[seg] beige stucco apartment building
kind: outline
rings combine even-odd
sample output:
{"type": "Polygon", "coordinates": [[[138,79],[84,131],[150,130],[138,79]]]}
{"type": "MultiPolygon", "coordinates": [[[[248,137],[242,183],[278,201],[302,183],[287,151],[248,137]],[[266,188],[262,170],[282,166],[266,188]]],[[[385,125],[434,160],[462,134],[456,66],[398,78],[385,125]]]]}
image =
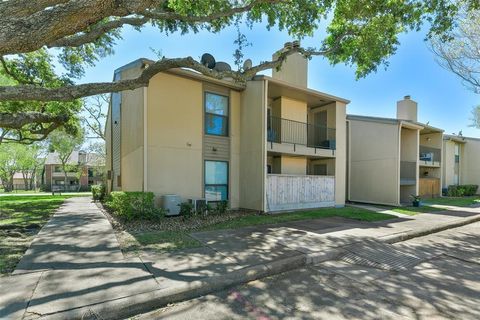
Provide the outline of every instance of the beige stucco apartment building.
{"type": "Polygon", "coordinates": [[[441,196],[443,131],[439,129],[417,122],[417,103],[407,96],[397,103],[397,118],[385,118],[351,115],[347,115],[348,157],[348,179],[347,188],[348,200],[359,202],[383,204],[396,206],[410,201],[411,195],[419,195],[425,197],[441,196]]]}
{"type": "MultiPolygon", "coordinates": [[[[216,80],[188,70],[176,69],[155,75],[147,87],[113,94],[106,125],[108,190],[141,191],[154,191],[159,206],[163,195],[176,194],[184,200],[206,197],[209,201],[228,200],[232,208],[245,208],[266,211],[275,211],[330,206],[343,206],[345,202],[346,160],[346,110],[347,100],[307,88],[307,60],[300,55],[289,56],[281,71],[274,71],[272,77],[259,75],[247,82],[246,87],[229,80],[216,80]]],[[[116,70],[114,80],[134,78],[152,62],[145,59],[140,59],[116,70]]]]}
{"type": "Polygon", "coordinates": [[[443,188],[446,188],[451,185],[460,185],[471,184],[480,185],[480,139],[476,138],[466,137],[459,135],[444,135],[443,144],[444,144],[443,151],[444,164],[442,168],[443,172],[443,188]]]}

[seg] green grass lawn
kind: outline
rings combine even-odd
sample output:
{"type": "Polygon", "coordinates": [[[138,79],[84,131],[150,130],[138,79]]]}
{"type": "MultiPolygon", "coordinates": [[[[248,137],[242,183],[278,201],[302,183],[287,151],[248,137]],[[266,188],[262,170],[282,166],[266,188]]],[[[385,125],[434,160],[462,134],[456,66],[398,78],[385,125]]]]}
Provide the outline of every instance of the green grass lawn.
{"type": "Polygon", "coordinates": [[[279,223],[302,220],[323,218],[336,216],[363,221],[377,221],[390,219],[395,217],[391,215],[380,213],[352,207],[345,207],[343,208],[327,208],[305,211],[300,211],[266,215],[254,215],[242,217],[238,219],[228,221],[209,226],[201,230],[235,229],[243,227],[258,225],[279,223]]]}
{"type": "Polygon", "coordinates": [[[27,249],[34,237],[43,225],[48,221],[55,210],[63,203],[65,199],[72,196],[53,196],[44,195],[40,196],[0,196],[0,275],[4,275],[13,271],[16,265],[27,249]]]}
{"type": "Polygon", "coordinates": [[[390,210],[400,213],[410,215],[415,215],[421,213],[431,213],[437,211],[442,211],[443,209],[432,207],[423,204],[419,207],[408,206],[406,207],[396,207],[390,210]]]}
{"type": "Polygon", "coordinates": [[[475,204],[480,204],[480,196],[475,196],[471,197],[445,197],[437,198],[422,200],[420,207],[414,207],[410,206],[402,207],[395,207],[377,206],[400,213],[410,215],[415,215],[421,213],[430,213],[438,211],[444,211],[445,209],[431,206],[434,205],[442,205],[464,207],[468,207],[475,204]]]}
{"type": "Polygon", "coordinates": [[[0,194],[38,194],[48,194],[48,193],[40,191],[39,189],[35,190],[16,190],[6,193],[8,192],[4,192],[4,189],[0,189],[0,194]]]}
{"type": "MultiPolygon", "coordinates": [[[[207,226],[199,229],[195,229],[195,231],[206,231],[226,229],[236,229],[251,226],[280,223],[294,221],[332,217],[341,217],[364,221],[378,221],[396,218],[395,216],[352,207],[347,207],[343,208],[325,208],[313,210],[292,212],[276,214],[255,214],[249,215],[207,226]]],[[[132,232],[122,232],[119,237],[120,244],[125,252],[137,252],[140,250],[146,250],[160,252],[169,251],[202,246],[201,243],[189,236],[189,230],[183,231],[160,231],[132,232]]]]}
{"type": "Polygon", "coordinates": [[[467,207],[476,204],[480,204],[480,197],[478,196],[473,196],[471,197],[446,197],[430,199],[424,200],[426,206],[427,205],[445,205],[452,206],[467,207]]]}

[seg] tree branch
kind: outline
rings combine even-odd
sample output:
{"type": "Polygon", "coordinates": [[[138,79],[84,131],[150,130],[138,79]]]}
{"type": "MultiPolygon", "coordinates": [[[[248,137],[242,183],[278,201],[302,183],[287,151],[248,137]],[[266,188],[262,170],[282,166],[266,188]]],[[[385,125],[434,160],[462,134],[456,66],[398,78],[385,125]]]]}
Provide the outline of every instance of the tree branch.
{"type": "Polygon", "coordinates": [[[191,23],[204,23],[230,17],[236,14],[243,13],[251,10],[255,6],[261,4],[272,4],[282,2],[282,0],[253,0],[247,5],[236,7],[232,7],[227,10],[222,11],[213,13],[208,15],[200,16],[189,16],[183,15],[173,12],[153,10],[146,10],[139,13],[144,16],[152,19],[163,20],[175,20],[180,22],[191,23]]]}
{"type": "Polygon", "coordinates": [[[69,119],[69,117],[65,115],[56,115],[34,112],[14,113],[16,114],[1,112],[0,115],[0,129],[1,127],[0,143],[5,142],[14,142],[28,144],[38,141],[44,140],[51,132],[65,124],[69,119]],[[26,128],[24,127],[32,124],[37,124],[39,127],[26,128]],[[26,137],[24,136],[22,130],[30,134],[30,135],[26,137]],[[48,126],[43,126],[44,124],[48,124],[48,126]]]}
{"type": "Polygon", "coordinates": [[[103,107],[109,103],[109,99],[107,95],[103,94],[104,95],[99,95],[94,97],[95,103],[92,103],[92,105],[86,105],[89,103],[86,101],[84,101],[84,108],[90,116],[83,117],[83,121],[85,124],[91,131],[95,136],[94,138],[99,138],[105,141],[105,137],[103,124],[104,124],[106,119],[106,115],[102,111],[103,107]]]}
{"type": "Polygon", "coordinates": [[[24,112],[16,113],[0,112],[0,127],[4,129],[22,129],[26,125],[34,123],[36,124],[51,123],[58,123],[62,124],[69,120],[69,117],[66,115],[55,115],[46,113],[34,112],[24,112]]]}
{"type": "Polygon", "coordinates": [[[134,17],[127,17],[114,20],[108,22],[103,24],[99,24],[93,27],[90,31],[83,33],[76,34],[72,36],[62,38],[55,41],[47,45],[49,48],[56,47],[77,47],[87,43],[90,43],[95,41],[103,35],[108,32],[126,25],[136,26],[139,27],[147,23],[149,20],[148,18],[134,17]]]}
{"type": "Polygon", "coordinates": [[[312,56],[324,55],[330,52],[336,48],[331,48],[319,51],[312,49],[305,49],[298,47],[283,50],[275,60],[264,62],[256,66],[242,72],[234,71],[224,71],[220,72],[206,67],[191,57],[169,59],[165,58],[154,63],[146,67],[139,77],[133,79],[121,80],[114,82],[92,83],[83,84],[68,86],[57,88],[47,88],[29,85],[7,86],[0,86],[0,101],[71,101],[76,99],[105,93],[118,92],[128,90],[133,90],[142,87],[147,86],[152,77],[161,72],[176,68],[187,68],[216,79],[232,78],[238,85],[245,85],[245,82],[253,77],[259,72],[266,70],[280,67],[287,57],[295,53],[299,53],[308,58],[312,56]]]}
{"type": "MultiPolygon", "coordinates": [[[[160,22],[167,21],[175,21],[193,25],[200,23],[208,23],[231,17],[237,14],[249,11],[256,5],[277,3],[285,0],[258,0],[244,1],[249,4],[237,6],[233,5],[221,11],[202,16],[191,16],[163,10],[166,0],[78,0],[72,1],[50,0],[42,1],[56,3],[51,9],[35,11],[26,16],[19,17],[4,15],[0,21],[0,55],[15,54],[34,51],[46,45],[51,47],[68,46],[72,44],[77,47],[101,36],[102,28],[106,32],[120,27],[125,24],[139,26],[153,19],[160,22]],[[106,28],[100,25],[101,21],[109,17],[125,18],[106,24],[106,28]],[[88,32],[88,28],[95,24],[99,24],[95,30],[88,32]]],[[[22,11],[15,1],[7,1],[12,10],[22,11]]]]}
{"type": "Polygon", "coordinates": [[[11,0],[7,1],[0,1],[0,10],[3,16],[15,17],[18,18],[27,16],[35,13],[45,9],[48,7],[52,7],[56,5],[68,2],[70,0],[11,0]]]}

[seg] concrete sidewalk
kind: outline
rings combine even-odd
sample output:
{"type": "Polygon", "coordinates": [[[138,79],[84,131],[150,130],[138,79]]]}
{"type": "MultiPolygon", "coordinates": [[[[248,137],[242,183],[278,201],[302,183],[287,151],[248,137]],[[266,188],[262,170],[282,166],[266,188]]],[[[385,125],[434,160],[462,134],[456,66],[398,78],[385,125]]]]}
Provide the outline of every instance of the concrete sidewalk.
{"type": "Polygon", "coordinates": [[[191,298],[230,286],[286,271],[308,264],[333,259],[343,253],[346,247],[357,242],[376,240],[393,242],[427,232],[480,220],[480,208],[470,208],[460,211],[444,211],[371,223],[341,218],[327,218],[245,228],[234,230],[224,230],[196,233],[191,235],[203,243],[204,247],[161,254],[145,253],[136,258],[124,258],[108,220],[89,198],[72,198],[66,202],[37,236],[12,276],[0,279],[0,319],[79,319],[87,315],[97,315],[103,319],[116,319],[157,308],[168,303],[191,298]]]}

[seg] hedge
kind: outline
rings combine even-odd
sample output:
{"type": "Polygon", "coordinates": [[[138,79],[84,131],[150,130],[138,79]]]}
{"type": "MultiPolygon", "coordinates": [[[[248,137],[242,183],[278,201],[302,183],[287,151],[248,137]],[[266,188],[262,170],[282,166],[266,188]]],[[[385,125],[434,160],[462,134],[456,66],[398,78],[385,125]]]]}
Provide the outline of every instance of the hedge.
{"type": "Polygon", "coordinates": [[[105,197],[106,193],[106,190],[105,185],[101,184],[99,185],[95,185],[91,186],[91,189],[93,200],[98,201],[103,201],[105,197]]]}
{"type": "Polygon", "coordinates": [[[449,185],[447,191],[447,196],[456,197],[468,196],[472,196],[476,194],[478,187],[478,185],[449,185]]]}
{"type": "Polygon", "coordinates": [[[111,192],[106,203],[106,204],[113,212],[116,215],[127,220],[142,219],[155,219],[164,216],[162,210],[155,208],[154,201],[155,195],[151,192],[123,192],[120,191],[116,192],[111,192]]]}

